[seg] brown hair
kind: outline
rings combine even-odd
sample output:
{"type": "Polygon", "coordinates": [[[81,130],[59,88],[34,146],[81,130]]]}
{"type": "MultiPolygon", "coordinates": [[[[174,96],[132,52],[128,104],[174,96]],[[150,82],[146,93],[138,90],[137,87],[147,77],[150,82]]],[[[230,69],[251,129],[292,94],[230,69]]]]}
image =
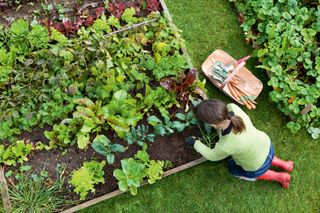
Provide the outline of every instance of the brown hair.
{"type": "Polygon", "coordinates": [[[206,100],[197,105],[197,106],[195,110],[197,115],[199,119],[206,123],[216,125],[228,119],[230,119],[231,123],[232,123],[233,127],[232,129],[235,134],[242,133],[246,128],[244,123],[241,117],[237,116],[233,116],[229,117],[228,110],[225,103],[218,99],[213,99],[209,100],[206,100]]]}

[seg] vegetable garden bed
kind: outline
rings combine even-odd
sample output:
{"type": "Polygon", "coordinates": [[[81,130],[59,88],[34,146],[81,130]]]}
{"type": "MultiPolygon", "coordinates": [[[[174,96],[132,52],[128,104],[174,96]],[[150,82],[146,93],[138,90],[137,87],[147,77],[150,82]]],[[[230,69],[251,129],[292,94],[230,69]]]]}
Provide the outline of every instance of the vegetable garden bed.
{"type": "MultiPolygon", "coordinates": [[[[5,29],[0,37],[1,70],[0,81],[1,100],[0,135],[2,142],[0,146],[0,161],[5,167],[7,180],[13,191],[21,178],[39,181],[48,186],[62,180],[60,193],[66,200],[79,201],[79,194],[82,201],[86,201],[114,191],[118,188],[117,182],[123,175],[120,169],[127,165],[142,169],[138,179],[121,186],[134,194],[144,178],[152,183],[161,178],[163,171],[173,167],[185,168],[184,164],[198,159],[195,163],[204,161],[194,150],[187,149],[184,145],[185,138],[191,135],[202,136],[192,112],[192,101],[196,102],[199,97],[204,95],[204,82],[200,82],[187,54],[178,30],[174,26],[164,3],[159,1],[167,18],[157,12],[145,17],[135,16],[135,8],[119,9],[120,15],[114,11],[105,12],[101,6],[95,9],[93,20],[88,16],[81,21],[74,22],[63,22],[57,25],[48,21],[42,25],[35,24],[31,26],[26,21],[18,20],[5,29]],[[113,12],[120,17],[112,16],[113,12]]],[[[146,1],[146,7],[154,8],[158,1],[146,1]]],[[[112,5],[116,8],[124,5],[119,1],[112,5]]],[[[69,206],[65,204],[62,208],[69,206]]]]}

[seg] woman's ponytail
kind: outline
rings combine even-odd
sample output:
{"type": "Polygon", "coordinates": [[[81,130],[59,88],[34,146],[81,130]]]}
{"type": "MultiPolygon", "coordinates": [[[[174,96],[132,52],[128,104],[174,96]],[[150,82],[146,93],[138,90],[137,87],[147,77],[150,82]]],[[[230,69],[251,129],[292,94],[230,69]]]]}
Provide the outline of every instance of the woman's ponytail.
{"type": "Polygon", "coordinates": [[[212,99],[210,100],[206,100],[197,105],[196,109],[195,110],[198,118],[202,121],[209,124],[212,124],[216,125],[224,121],[229,119],[231,122],[233,126],[232,130],[235,134],[239,134],[245,131],[246,128],[244,123],[241,117],[237,116],[235,116],[233,112],[229,114],[226,104],[220,100],[216,99],[212,99]]]}
{"type": "Polygon", "coordinates": [[[232,122],[233,127],[232,129],[235,134],[239,134],[245,131],[246,127],[241,117],[237,116],[231,116],[230,118],[231,124],[232,122]]]}

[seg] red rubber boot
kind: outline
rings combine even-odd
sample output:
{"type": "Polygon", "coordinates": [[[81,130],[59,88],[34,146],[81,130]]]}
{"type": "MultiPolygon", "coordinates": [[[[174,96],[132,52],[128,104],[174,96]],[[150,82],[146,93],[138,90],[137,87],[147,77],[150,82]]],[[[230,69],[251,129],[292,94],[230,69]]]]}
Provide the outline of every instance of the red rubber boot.
{"type": "Polygon", "coordinates": [[[275,181],[280,182],[283,188],[288,188],[290,183],[291,178],[290,174],[283,172],[276,172],[272,170],[267,170],[267,172],[262,175],[256,178],[259,180],[271,180],[275,181]]]}
{"type": "Polygon", "coordinates": [[[276,156],[275,155],[272,161],[272,164],[270,165],[274,166],[279,167],[289,172],[292,172],[294,164],[293,161],[285,161],[281,159],[276,156]]]}

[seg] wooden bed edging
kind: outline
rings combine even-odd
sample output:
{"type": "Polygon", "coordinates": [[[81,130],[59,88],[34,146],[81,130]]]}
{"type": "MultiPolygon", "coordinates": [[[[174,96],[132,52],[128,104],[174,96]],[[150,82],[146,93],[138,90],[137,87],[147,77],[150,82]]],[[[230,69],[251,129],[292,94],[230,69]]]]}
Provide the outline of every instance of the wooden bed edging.
{"type": "Polygon", "coordinates": [[[1,195],[3,203],[3,207],[4,207],[6,213],[10,213],[11,211],[11,206],[9,193],[8,188],[7,182],[5,177],[4,170],[3,166],[0,166],[0,181],[1,195]]]}
{"type": "MultiPolygon", "coordinates": [[[[81,204],[75,206],[71,208],[65,210],[60,213],[70,213],[75,212],[93,205],[111,198],[126,192],[119,191],[121,190],[117,190],[101,196],[93,199],[81,204]]],[[[208,160],[202,157],[200,158],[195,160],[177,167],[173,169],[169,170],[165,172],[164,173],[162,177],[166,177],[176,173],[192,167],[204,162],[208,160]]],[[[148,183],[149,182],[145,181],[140,185],[142,186],[148,184],[148,183]]]]}

